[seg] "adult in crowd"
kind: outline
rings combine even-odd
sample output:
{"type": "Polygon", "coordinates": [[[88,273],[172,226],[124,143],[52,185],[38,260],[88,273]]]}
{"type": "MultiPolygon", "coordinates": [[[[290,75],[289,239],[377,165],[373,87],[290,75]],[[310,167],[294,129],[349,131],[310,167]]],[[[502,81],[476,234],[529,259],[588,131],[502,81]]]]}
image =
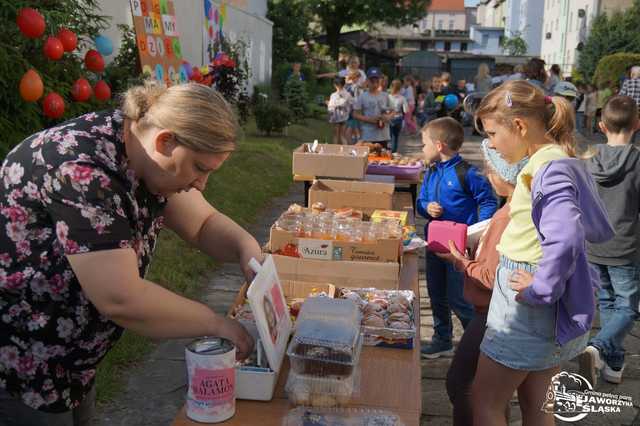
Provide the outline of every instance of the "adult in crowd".
{"type": "Polygon", "coordinates": [[[547,79],[547,74],[545,70],[545,61],[539,58],[530,59],[525,68],[525,79],[530,83],[544,90],[547,95],[549,94],[545,87],[545,83],[547,79]]]}
{"type": "Polygon", "coordinates": [[[630,78],[625,80],[620,90],[619,94],[631,97],[636,103],[636,105],[640,107],[640,66],[632,66],[630,73],[630,78]]]}
{"type": "Polygon", "coordinates": [[[561,67],[557,64],[553,64],[550,69],[549,75],[546,81],[545,86],[546,90],[550,93],[554,93],[555,86],[562,80],[561,73],[561,67]]]}
{"type": "Polygon", "coordinates": [[[491,90],[492,86],[492,81],[489,66],[485,63],[481,63],[478,68],[477,74],[474,78],[475,91],[479,93],[487,93],[491,90]]]}
{"type": "Polygon", "coordinates": [[[210,205],[202,194],[210,174],[220,168],[236,148],[237,126],[233,111],[219,93],[207,86],[192,83],[165,88],[150,83],[127,90],[119,109],[87,114],[28,137],[8,154],[0,171],[0,226],[4,231],[0,236],[0,425],[90,425],[95,396],[94,382],[98,365],[126,329],[155,339],[196,337],[208,335],[228,338],[235,344],[238,359],[247,357],[253,349],[253,339],[239,323],[212,311],[209,307],[174,293],[144,278],[150,264],[159,232],[164,226],[217,261],[239,263],[248,281],[253,277],[247,262],[252,258],[262,261],[261,247],[249,233],[210,205]]]}

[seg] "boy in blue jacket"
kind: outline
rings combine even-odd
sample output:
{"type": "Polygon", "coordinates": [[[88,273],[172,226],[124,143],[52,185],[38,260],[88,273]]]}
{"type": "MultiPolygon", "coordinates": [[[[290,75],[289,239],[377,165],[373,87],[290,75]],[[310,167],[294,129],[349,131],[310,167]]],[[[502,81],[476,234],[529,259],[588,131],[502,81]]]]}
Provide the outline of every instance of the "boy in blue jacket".
{"type": "MultiPolygon", "coordinates": [[[[454,118],[444,117],[429,122],[422,130],[423,152],[427,163],[431,165],[426,172],[417,204],[418,213],[427,219],[426,235],[429,221],[444,220],[471,225],[479,221],[490,219],[497,210],[497,202],[489,182],[476,168],[470,165],[458,154],[464,140],[464,129],[454,118]]],[[[427,289],[430,297],[433,316],[434,335],[431,342],[422,346],[422,356],[429,359],[453,355],[451,309],[455,312],[465,328],[473,315],[473,307],[463,299],[463,274],[459,272],[449,263],[427,251],[426,262],[427,289]]]]}

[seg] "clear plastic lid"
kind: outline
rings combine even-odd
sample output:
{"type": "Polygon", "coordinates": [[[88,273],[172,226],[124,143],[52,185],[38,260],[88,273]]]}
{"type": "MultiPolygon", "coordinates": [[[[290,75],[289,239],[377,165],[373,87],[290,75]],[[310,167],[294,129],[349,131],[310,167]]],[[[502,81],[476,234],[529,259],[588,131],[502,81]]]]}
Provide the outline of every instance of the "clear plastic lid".
{"type": "Polygon", "coordinates": [[[353,373],[348,376],[326,376],[322,377],[299,374],[291,369],[288,378],[285,388],[289,399],[294,405],[300,405],[318,407],[327,407],[346,406],[351,400],[351,399],[359,394],[359,378],[358,369],[354,369],[353,373]]]}
{"type": "Polygon", "coordinates": [[[352,323],[357,324],[359,319],[359,312],[358,308],[353,302],[346,300],[339,300],[331,298],[321,297],[306,300],[301,310],[299,320],[326,320],[348,325],[352,323]]]}
{"type": "Polygon", "coordinates": [[[291,371],[302,374],[319,377],[334,376],[339,376],[343,377],[352,375],[359,362],[363,341],[361,334],[358,332],[356,341],[353,347],[345,350],[318,345],[304,344],[299,344],[292,340],[287,352],[290,359],[291,371]]]}
{"type": "Polygon", "coordinates": [[[287,415],[282,424],[284,426],[332,426],[336,425],[343,426],[404,426],[398,415],[388,411],[368,408],[319,408],[299,407],[290,411],[287,415]]]}

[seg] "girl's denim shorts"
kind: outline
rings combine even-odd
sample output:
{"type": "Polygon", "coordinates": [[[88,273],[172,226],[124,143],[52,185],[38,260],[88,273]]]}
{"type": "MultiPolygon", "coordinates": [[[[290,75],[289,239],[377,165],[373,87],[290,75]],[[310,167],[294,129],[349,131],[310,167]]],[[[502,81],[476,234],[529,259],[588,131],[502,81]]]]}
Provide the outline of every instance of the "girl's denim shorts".
{"type": "Polygon", "coordinates": [[[574,358],[585,349],[589,336],[589,332],[572,340],[561,347],[556,341],[557,304],[534,306],[515,301],[516,292],[510,288],[509,279],[512,272],[519,269],[534,273],[535,266],[527,263],[515,262],[502,256],[497,271],[487,321],[487,329],[480,348],[483,353],[493,360],[511,369],[531,371],[543,370],[559,366],[563,362],[574,358]]]}

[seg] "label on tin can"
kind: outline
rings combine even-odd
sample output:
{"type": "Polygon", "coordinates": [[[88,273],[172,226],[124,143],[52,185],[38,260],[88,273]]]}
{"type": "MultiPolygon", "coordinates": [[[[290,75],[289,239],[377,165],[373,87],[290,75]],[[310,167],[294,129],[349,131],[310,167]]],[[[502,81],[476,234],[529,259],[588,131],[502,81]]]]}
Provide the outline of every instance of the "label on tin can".
{"type": "Polygon", "coordinates": [[[191,343],[185,350],[189,384],[187,396],[187,417],[200,422],[209,423],[223,422],[235,414],[235,349],[232,343],[226,339],[214,338],[205,338],[191,343]]]}

